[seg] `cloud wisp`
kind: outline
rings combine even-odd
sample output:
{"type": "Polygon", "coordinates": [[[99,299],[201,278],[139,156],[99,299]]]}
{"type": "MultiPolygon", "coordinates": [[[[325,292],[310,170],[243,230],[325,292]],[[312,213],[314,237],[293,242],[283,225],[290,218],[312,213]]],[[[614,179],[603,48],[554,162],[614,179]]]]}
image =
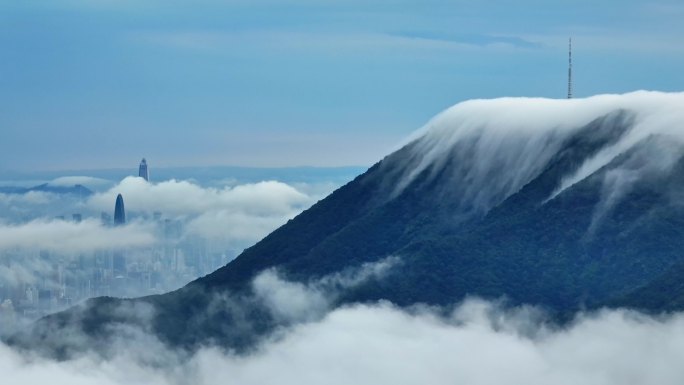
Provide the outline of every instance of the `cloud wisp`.
{"type": "Polygon", "coordinates": [[[357,268],[325,276],[321,278],[307,283],[291,282],[281,276],[277,269],[272,268],[260,273],[252,282],[252,289],[258,301],[265,303],[271,314],[281,323],[294,323],[317,320],[321,318],[334,307],[334,302],[344,291],[368,281],[381,279],[402,261],[397,257],[388,257],[376,262],[366,263],[357,268]]]}
{"type": "Polygon", "coordinates": [[[105,227],[98,221],[92,219],[79,222],[74,222],[62,220],[37,220],[17,225],[0,225],[0,251],[14,250],[34,252],[44,250],[64,254],[74,254],[106,249],[120,249],[150,246],[156,241],[155,236],[150,226],[140,222],[135,222],[119,227],[105,227]]]}
{"type": "MultiPolygon", "coordinates": [[[[621,156],[629,152],[647,152],[648,156],[634,156],[629,165],[621,165],[631,170],[635,182],[657,172],[667,172],[679,160],[684,152],[684,135],[679,122],[683,121],[684,94],[640,91],[621,95],[600,95],[583,99],[505,98],[487,100],[471,100],[455,105],[438,115],[409,139],[409,150],[404,158],[397,158],[400,164],[390,166],[401,170],[395,194],[399,194],[420,175],[428,172],[430,177],[453,178],[452,189],[460,189],[455,199],[460,200],[461,206],[478,213],[485,213],[540,175],[559,155],[565,145],[592,126],[618,126],[624,131],[605,144],[595,153],[582,160],[576,169],[562,176],[561,181],[546,201],[553,199],[564,191],[613,163],[621,156]]],[[[631,185],[624,183],[616,187],[631,185]]]]}

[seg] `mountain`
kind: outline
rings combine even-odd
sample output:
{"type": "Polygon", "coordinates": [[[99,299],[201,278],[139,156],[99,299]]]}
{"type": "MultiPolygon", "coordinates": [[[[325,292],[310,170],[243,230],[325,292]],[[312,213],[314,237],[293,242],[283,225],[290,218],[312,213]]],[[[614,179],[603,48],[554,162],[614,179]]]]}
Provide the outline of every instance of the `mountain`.
{"type": "Polygon", "coordinates": [[[22,187],[0,186],[0,193],[13,194],[25,194],[31,192],[41,192],[65,195],[74,195],[80,197],[87,197],[93,194],[91,190],[80,184],[76,184],[72,186],[56,186],[45,183],[43,184],[28,188],[22,187]]]}
{"type": "Polygon", "coordinates": [[[415,304],[450,305],[468,296],[505,299],[511,304],[538,305],[561,318],[582,309],[606,306],[627,306],[654,312],[682,309],[684,301],[684,181],[684,95],[641,91],[623,95],[602,95],[585,99],[555,100],[532,98],[508,98],[462,102],[434,118],[402,147],[247,250],[226,266],[171,293],[129,300],[98,297],[79,307],[41,319],[29,330],[10,339],[16,344],[36,344],[67,356],[79,347],[66,337],[83,330],[92,345],[106,345],[108,335],[124,326],[138,325],[170,345],[191,348],[210,343],[240,350],[247,349],[282,325],[307,319],[307,312],[294,304],[276,312],[263,293],[270,293],[267,284],[293,284],[295,288],[312,287],[325,293],[331,307],[360,302],[387,300],[404,307],[415,304]],[[380,273],[365,274],[381,264],[380,273]]]}

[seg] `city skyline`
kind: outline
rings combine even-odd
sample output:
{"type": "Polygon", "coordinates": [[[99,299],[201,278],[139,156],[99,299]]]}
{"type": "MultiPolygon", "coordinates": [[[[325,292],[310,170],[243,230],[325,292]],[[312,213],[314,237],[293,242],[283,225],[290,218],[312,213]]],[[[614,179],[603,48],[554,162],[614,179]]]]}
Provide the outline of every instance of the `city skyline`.
{"type": "MultiPolygon", "coordinates": [[[[9,224],[0,223],[0,335],[45,315],[64,309],[96,296],[136,297],[167,292],[181,287],[196,278],[210,273],[230,261],[243,249],[315,201],[281,182],[257,183],[245,182],[219,189],[173,179],[142,183],[141,170],[130,167],[124,179],[106,190],[92,191],[72,183],[89,181],[86,177],[64,177],[54,190],[49,190],[51,183],[41,184],[47,192],[24,189],[0,191],[0,215],[9,224]],[[196,208],[178,213],[176,200],[182,196],[202,205],[196,208]],[[45,238],[45,231],[57,231],[61,234],[53,241],[45,238]],[[272,206],[271,200],[293,200],[284,207],[272,206]],[[14,215],[18,211],[32,214],[27,218],[14,215]],[[125,197],[131,197],[134,204],[128,208],[125,197]],[[39,194],[40,200],[25,199],[33,194],[39,194]],[[265,206],[253,214],[249,207],[265,206]],[[217,214],[227,217],[217,221],[211,218],[217,214]],[[45,211],[46,206],[54,206],[54,211],[45,211]],[[232,205],[246,198],[237,208],[232,205]],[[249,191],[247,197],[241,197],[245,190],[249,191]],[[201,203],[199,197],[210,201],[201,203]],[[238,226],[247,228],[236,232],[238,226]]],[[[322,180],[327,192],[338,176],[326,174],[322,180]]],[[[258,172],[251,178],[263,179],[258,172]]],[[[299,181],[299,188],[306,187],[299,181]]]]}

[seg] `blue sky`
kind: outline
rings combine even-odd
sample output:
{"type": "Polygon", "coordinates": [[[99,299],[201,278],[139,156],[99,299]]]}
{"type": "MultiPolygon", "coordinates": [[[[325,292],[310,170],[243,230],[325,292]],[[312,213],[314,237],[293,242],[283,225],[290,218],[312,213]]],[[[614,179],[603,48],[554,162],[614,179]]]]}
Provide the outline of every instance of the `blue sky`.
{"type": "Polygon", "coordinates": [[[134,1],[130,0],[28,0],[0,2],[0,170],[30,170],[131,167],[145,155],[153,166],[214,165],[265,166],[304,166],[370,165],[392,150],[403,138],[444,108],[466,99],[511,96],[563,97],[566,93],[567,37],[573,36],[575,47],[575,93],[577,97],[642,89],[677,91],[683,89],[684,43],[684,5],[674,1],[520,1],[259,0],[134,1]]]}

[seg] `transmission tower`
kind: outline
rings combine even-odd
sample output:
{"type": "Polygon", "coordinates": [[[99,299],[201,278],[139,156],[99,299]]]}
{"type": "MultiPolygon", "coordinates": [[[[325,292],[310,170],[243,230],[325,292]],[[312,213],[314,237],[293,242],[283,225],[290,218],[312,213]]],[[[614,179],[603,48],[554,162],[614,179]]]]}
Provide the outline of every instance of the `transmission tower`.
{"type": "Polygon", "coordinates": [[[570,99],[572,98],[572,38],[569,38],[568,55],[569,62],[568,63],[568,89],[567,98],[570,99]]]}

